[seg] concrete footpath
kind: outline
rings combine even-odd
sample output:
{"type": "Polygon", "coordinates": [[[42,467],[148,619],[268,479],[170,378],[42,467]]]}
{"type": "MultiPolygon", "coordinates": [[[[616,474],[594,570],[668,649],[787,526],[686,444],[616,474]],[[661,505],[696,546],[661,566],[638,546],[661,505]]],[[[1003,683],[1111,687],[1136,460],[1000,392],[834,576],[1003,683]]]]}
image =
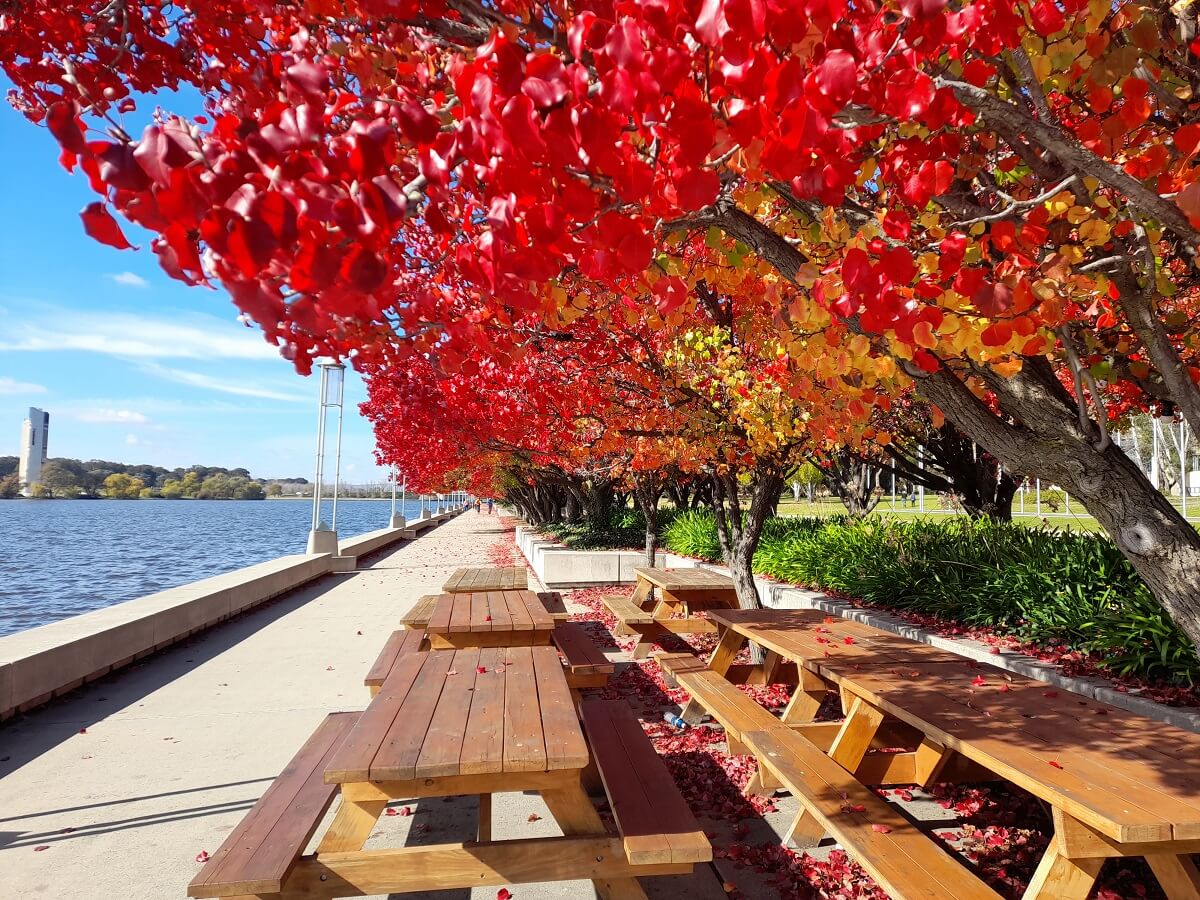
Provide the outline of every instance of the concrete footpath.
{"type": "MultiPolygon", "coordinates": [[[[200,851],[213,852],[329,711],[364,708],[369,696],[361,681],[401,614],[418,596],[436,591],[456,566],[489,564],[487,550],[502,532],[498,520],[472,511],[378,557],[356,572],[327,576],[263,608],[200,635],[0,727],[0,897],[66,900],[181,900],[199,864],[194,861],[200,851]]],[[[425,843],[465,839],[453,831],[472,827],[473,798],[421,803],[413,816],[386,817],[372,843],[391,844],[409,834],[425,843]]],[[[511,804],[496,804],[496,838],[556,832],[551,824],[528,821],[539,801],[515,794],[511,804]]],[[[515,898],[585,897],[578,885],[512,887],[515,898]]],[[[438,897],[495,897],[493,889],[441,893],[438,897]]]]}

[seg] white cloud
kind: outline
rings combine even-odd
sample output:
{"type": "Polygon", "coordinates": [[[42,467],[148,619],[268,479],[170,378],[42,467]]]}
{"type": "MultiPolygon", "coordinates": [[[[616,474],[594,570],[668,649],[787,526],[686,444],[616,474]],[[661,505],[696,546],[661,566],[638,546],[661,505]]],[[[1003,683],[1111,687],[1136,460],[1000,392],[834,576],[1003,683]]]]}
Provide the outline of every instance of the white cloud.
{"type": "Polygon", "coordinates": [[[217,359],[270,360],[279,359],[278,351],[263,340],[259,332],[235,325],[234,321],[206,315],[184,315],[155,318],[120,312],[91,313],[46,307],[43,315],[14,321],[12,317],[0,317],[0,350],[32,352],[63,351],[84,351],[131,359],[197,359],[209,361],[217,359]]]}
{"type": "Polygon", "coordinates": [[[77,421],[89,424],[147,424],[151,420],[143,414],[135,411],[123,409],[101,408],[88,408],[84,409],[65,410],[63,414],[77,421]]]}
{"type": "Polygon", "coordinates": [[[222,379],[200,373],[165,366],[155,363],[144,363],[140,368],[147,373],[163,379],[203,389],[240,396],[251,397],[294,403],[304,403],[313,399],[301,394],[249,381],[238,381],[222,379]]]}
{"type": "Polygon", "coordinates": [[[12,378],[0,376],[0,395],[42,394],[47,392],[47,388],[38,384],[18,381],[12,378]]]}
{"type": "Polygon", "coordinates": [[[132,434],[128,434],[125,439],[125,443],[130,446],[135,446],[141,443],[140,439],[136,435],[132,434]]]}
{"type": "Polygon", "coordinates": [[[135,273],[128,271],[110,274],[107,277],[115,283],[125,286],[137,288],[145,288],[149,287],[149,282],[145,279],[135,273]]]}

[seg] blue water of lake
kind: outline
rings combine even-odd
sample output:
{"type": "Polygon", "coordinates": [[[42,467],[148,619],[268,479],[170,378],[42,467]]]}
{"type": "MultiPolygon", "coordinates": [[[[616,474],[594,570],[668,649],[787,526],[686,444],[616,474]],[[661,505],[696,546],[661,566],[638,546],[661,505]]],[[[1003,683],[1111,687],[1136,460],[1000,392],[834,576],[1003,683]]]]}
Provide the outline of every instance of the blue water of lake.
{"type": "MultiPolygon", "coordinates": [[[[0,636],[285,555],[304,552],[311,521],[312,503],[298,500],[237,501],[144,500],[79,500],[47,501],[0,501],[0,636]]],[[[388,526],[390,512],[389,500],[357,500],[338,503],[338,536],[346,538],[388,526]]],[[[412,499],[403,505],[407,519],[418,517],[420,504],[412,499]]]]}

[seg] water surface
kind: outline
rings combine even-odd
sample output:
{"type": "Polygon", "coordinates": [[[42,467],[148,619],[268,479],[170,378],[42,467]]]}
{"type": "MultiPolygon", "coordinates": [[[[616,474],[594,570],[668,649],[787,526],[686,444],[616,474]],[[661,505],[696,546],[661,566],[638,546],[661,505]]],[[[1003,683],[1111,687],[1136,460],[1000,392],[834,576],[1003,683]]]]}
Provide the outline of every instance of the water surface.
{"type": "MultiPolygon", "coordinates": [[[[311,521],[312,503],[297,500],[241,501],[152,500],[38,501],[0,501],[0,636],[285,555],[304,552],[311,521]]],[[[337,529],[342,539],[388,526],[390,511],[389,500],[348,501],[339,504],[337,529]]],[[[409,500],[404,511],[408,519],[417,517],[420,503],[409,500]]]]}

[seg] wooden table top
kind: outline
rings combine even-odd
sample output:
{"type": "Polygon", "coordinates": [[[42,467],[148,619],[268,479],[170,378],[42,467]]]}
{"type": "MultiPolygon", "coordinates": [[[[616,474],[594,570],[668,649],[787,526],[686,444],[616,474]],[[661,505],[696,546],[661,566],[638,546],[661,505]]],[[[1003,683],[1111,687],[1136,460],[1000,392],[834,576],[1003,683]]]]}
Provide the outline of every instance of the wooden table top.
{"type": "Polygon", "coordinates": [[[410,653],[398,663],[325,768],[326,783],[381,781],[393,782],[458,776],[582,769],[590,758],[556,649],[549,647],[510,647],[410,653]]]}
{"type": "Polygon", "coordinates": [[[523,590],[528,587],[528,574],[525,566],[511,566],[507,567],[475,567],[459,568],[454,571],[442,588],[444,592],[450,593],[480,591],[523,590]]]}
{"type": "Polygon", "coordinates": [[[1119,841],[1200,840],[1200,781],[1194,762],[1200,758],[1200,735],[1064,690],[859,623],[811,610],[714,610],[709,619],[812,670],[983,766],[1119,841]]]}
{"type": "Polygon", "coordinates": [[[636,567],[634,571],[639,580],[646,581],[663,590],[675,593],[690,591],[709,591],[717,589],[735,589],[732,580],[727,576],[699,568],[678,568],[636,567]]]}
{"type": "Polygon", "coordinates": [[[427,632],[434,634],[506,632],[519,631],[552,631],[556,622],[534,592],[523,590],[508,590],[464,593],[444,593],[438,597],[426,628],[427,632]]]}

